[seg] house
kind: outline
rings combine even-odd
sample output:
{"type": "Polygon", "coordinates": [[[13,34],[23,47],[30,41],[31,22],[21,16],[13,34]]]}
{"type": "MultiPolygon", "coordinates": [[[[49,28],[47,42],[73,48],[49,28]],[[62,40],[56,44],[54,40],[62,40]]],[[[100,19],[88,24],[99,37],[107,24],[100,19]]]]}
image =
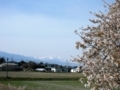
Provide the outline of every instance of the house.
{"type": "Polygon", "coordinates": [[[78,66],[76,69],[76,72],[82,72],[82,66],[78,66]]]}
{"type": "Polygon", "coordinates": [[[69,72],[68,68],[69,70],[69,68],[65,66],[62,67],[62,72],[69,72]]]}
{"type": "Polygon", "coordinates": [[[48,72],[51,72],[52,67],[53,68],[57,68],[59,66],[56,64],[46,64],[48,63],[44,64],[45,68],[48,72]]]}
{"type": "Polygon", "coordinates": [[[36,68],[36,71],[42,72],[46,72],[47,70],[44,68],[36,68]]]}
{"type": "Polygon", "coordinates": [[[70,68],[65,66],[63,66],[56,64],[50,64],[47,63],[43,64],[43,66],[45,68],[37,68],[36,71],[39,71],[44,72],[42,71],[49,72],[70,72],[70,68]]]}
{"type": "Polygon", "coordinates": [[[78,72],[78,73],[82,72],[82,66],[79,66],[75,68],[72,68],[70,72],[75,72],[73,73],[78,72]]]}
{"type": "Polygon", "coordinates": [[[72,68],[70,72],[75,73],[76,71],[77,73],[76,68],[74,69],[73,67],[73,70],[72,68]]]}
{"type": "Polygon", "coordinates": [[[18,65],[14,63],[2,63],[1,65],[0,63],[0,67],[1,71],[7,71],[5,70],[12,71],[13,71],[17,69],[18,67],[18,65]]]}
{"type": "Polygon", "coordinates": [[[51,71],[54,72],[62,72],[62,69],[60,68],[56,68],[55,67],[51,68],[51,71]]]}
{"type": "Polygon", "coordinates": [[[46,63],[45,65],[44,63],[44,66],[49,68],[54,67],[58,67],[58,65],[56,64],[50,64],[46,63]]]}

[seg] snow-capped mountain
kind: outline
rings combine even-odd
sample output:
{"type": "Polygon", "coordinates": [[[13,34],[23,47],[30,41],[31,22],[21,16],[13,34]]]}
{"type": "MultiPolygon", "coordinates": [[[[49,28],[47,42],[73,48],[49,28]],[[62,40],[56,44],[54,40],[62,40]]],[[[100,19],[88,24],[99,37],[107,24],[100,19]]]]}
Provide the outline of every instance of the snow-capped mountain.
{"type": "Polygon", "coordinates": [[[76,63],[74,63],[66,59],[59,57],[60,56],[54,57],[51,56],[47,57],[39,57],[41,58],[37,57],[27,56],[26,55],[14,54],[1,51],[0,52],[0,57],[4,57],[6,60],[8,58],[9,61],[13,60],[17,62],[22,61],[20,60],[29,61],[33,61],[39,63],[40,62],[54,64],[64,65],[68,65],[73,66],[78,64],[76,63]]]}

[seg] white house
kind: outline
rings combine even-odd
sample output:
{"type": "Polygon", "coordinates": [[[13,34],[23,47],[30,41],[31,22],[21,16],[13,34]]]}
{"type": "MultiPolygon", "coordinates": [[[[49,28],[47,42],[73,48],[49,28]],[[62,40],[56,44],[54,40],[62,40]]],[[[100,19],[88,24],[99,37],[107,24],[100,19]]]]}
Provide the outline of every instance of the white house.
{"type": "Polygon", "coordinates": [[[50,71],[55,72],[62,72],[62,69],[60,68],[54,68],[56,67],[50,69],[52,70],[50,71]]]}
{"type": "Polygon", "coordinates": [[[36,68],[36,71],[42,72],[46,72],[47,70],[44,68],[36,68]]]}
{"type": "Polygon", "coordinates": [[[75,67],[75,69],[71,69],[70,72],[74,73],[77,72],[76,69],[75,67]]]}
{"type": "Polygon", "coordinates": [[[73,73],[77,72],[78,72],[78,73],[82,71],[82,66],[79,66],[76,68],[71,69],[71,72],[75,72],[73,73]]]}
{"type": "Polygon", "coordinates": [[[51,69],[54,68],[58,67],[58,65],[56,64],[46,64],[48,63],[44,64],[45,68],[48,72],[51,72],[51,69]]]}
{"type": "Polygon", "coordinates": [[[81,72],[82,70],[82,66],[78,66],[76,69],[77,72],[81,72]]]}

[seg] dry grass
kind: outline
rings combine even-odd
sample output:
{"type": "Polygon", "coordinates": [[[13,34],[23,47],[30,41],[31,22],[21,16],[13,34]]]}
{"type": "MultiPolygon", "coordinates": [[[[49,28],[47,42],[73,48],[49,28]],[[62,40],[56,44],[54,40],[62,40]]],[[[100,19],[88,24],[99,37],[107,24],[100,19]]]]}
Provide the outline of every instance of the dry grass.
{"type": "MultiPolygon", "coordinates": [[[[37,72],[8,72],[8,76],[11,77],[22,77],[26,78],[24,77],[31,78],[54,78],[52,77],[57,78],[79,78],[84,76],[80,73],[51,73],[37,72]]],[[[6,72],[0,72],[0,77],[6,77],[6,72]]]]}
{"type": "Polygon", "coordinates": [[[27,85],[17,87],[12,85],[8,83],[8,85],[5,85],[0,83],[0,90],[25,90],[27,86],[27,85]]]}
{"type": "Polygon", "coordinates": [[[27,86],[27,85],[17,87],[10,84],[8,84],[9,89],[12,90],[25,90],[27,86]]]}

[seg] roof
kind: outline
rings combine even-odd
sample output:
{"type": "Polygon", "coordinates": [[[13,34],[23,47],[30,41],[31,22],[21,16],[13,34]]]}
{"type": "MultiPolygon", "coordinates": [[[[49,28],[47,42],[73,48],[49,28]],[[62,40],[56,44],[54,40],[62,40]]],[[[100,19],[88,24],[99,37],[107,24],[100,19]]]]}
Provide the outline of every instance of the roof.
{"type": "Polygon", "coordinates": [[[0,63],[0,67],[8,65],[18,65],[14,63],[2,63],[1,65],[0,63]]]}

